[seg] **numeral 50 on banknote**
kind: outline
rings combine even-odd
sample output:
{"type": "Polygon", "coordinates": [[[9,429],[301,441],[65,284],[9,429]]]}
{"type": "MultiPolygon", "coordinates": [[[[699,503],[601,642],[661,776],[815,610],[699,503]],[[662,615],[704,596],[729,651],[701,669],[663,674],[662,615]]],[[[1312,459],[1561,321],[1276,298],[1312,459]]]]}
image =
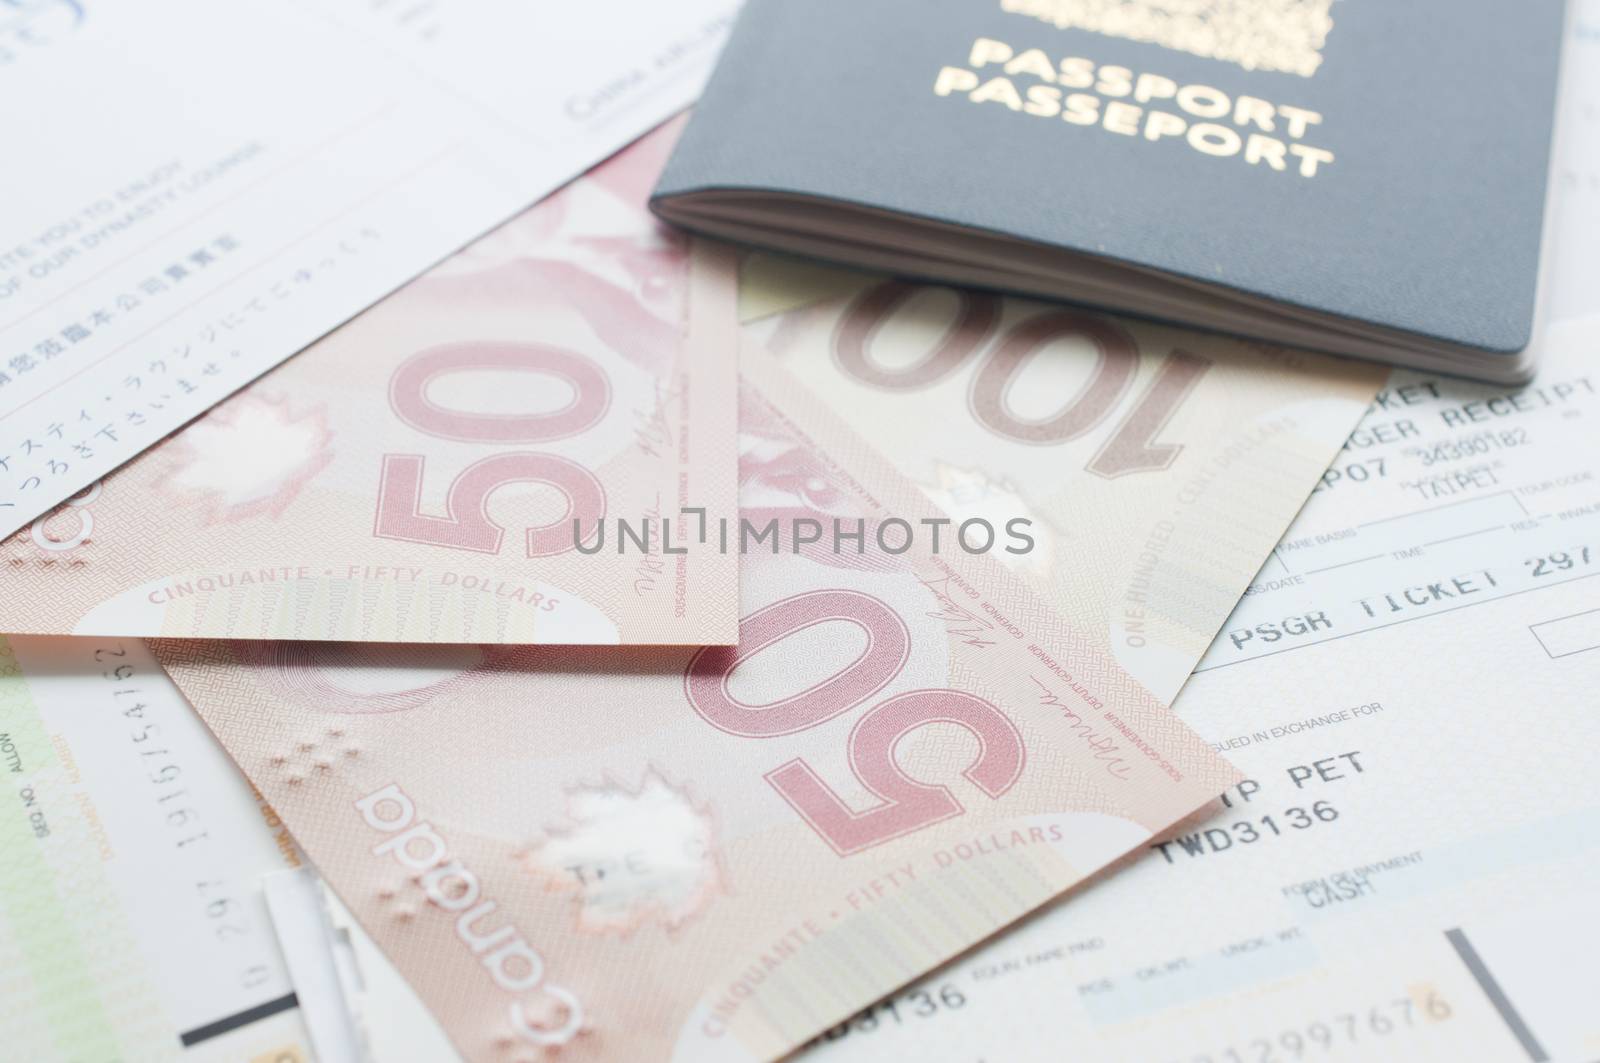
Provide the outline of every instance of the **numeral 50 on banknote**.
{"type": "MultiPolygon", "coordinates": [[[[753,738],[773,738],[811,729],[861,705],[900,674],[909,658],[910,634],[900,615],[876,597],[858,591],[837,589],[800,594],[760,608],[743,619],[738,647],[705,647],[689,662],[684,689],[693,708],[711,725],[730,734],[753,738]],[[857,625],[868,635],[867,650],[847,666],[795,695],[758,707],[739,700],[728,690],[728,680],[738,664],[799,631],[841,619],[857,625]]],[[[963,807],[946,786],[913,780],[895,761],[894,746],[912,731],[933,723],[951,723],[969,732],[979,743],[978,757],[961,773],[990,798],[1000,798],[1019,779],[1025,760],[1023,737],[1007,715],[985,699],[952,689],[925,689],[901,693],[878,703],[858,720],[848,738],[849,764],[858,781],[883,802],[862,812],[853,811],[803,758],[791,759],[764,777],[837,854],[847,856],[962,814],[963,807]]]]}
{"type": "MultiPolygon", "coordinates": [[[[436,439],[487,444],[537,444],[578,436],[603,421],[611,402],[609,376],[584,354],[542,344],[463,342],[434,347],[417,353],[396,367],[389,384],[389,407],[402,422],[436,439]],[[571,388],[574,397],[563,407],[546,413],[490,414],[447,408],[428,399],[428,384],[444,374],[477,370],[521,370],[560,380],[571,388]]],[[[416,454],[384,454],[377,503],[375,536],[483,553],[499,553],[506,530],[488,516],[488,496],[511,482],[549,485],[563,495],[568,509],[561,519],[526,530],[526,554],[531,558],[563,553],[588,538],[605,512],[606,494],[600,479],[583,464],[557,454],[508,450],[482,458],[461,471],[449,485],[445,517],[426,516],[420,512],[425,456],[416,454]]]]}

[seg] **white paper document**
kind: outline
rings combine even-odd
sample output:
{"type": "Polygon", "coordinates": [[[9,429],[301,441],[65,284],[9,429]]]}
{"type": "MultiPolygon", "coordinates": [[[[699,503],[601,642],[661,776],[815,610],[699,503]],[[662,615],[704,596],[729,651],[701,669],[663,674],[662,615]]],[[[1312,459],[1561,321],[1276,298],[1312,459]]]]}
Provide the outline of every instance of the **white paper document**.
{"type": "Polygon", "coordinates": [[[6,1001],[2,1057],[8,1060],[167,1060],[309,1062],[313,1055],[296,992],[261,891],[262,877],[298,864],[298,852],[283,825],[249,786],[139,640],[12,637],[0,641],[0,996],[6,1001]]]}
{"type": "Polygon", "coordinates": [[[450,253],[688,104],[697,94],[737,6],[729,0],[591,5],[434,0],[414,4],[175,0],[131,4],[94,0],[26,0],[0,5],[0,76],[7,183],[0,223],[0,537],[22,527],[450,253]]]}
{"type": "Polygon", "coordinates": [[[1600,1056],[1594,956],[1600,955],[1600,794],[1593,785],[1600,733],[1600,453],[1600,319],[1553,328],[1538,380],[1518,392],[1397,373],[1177,700],[1176,711],[1248,775],[1208,810],[1040,916],[823,1036],[802,1059],[815,1063],[901,1058],[962,1063],[1072,1059],[1215,1063],[1357,1060],[1591,1063],[1600,1056]]]}

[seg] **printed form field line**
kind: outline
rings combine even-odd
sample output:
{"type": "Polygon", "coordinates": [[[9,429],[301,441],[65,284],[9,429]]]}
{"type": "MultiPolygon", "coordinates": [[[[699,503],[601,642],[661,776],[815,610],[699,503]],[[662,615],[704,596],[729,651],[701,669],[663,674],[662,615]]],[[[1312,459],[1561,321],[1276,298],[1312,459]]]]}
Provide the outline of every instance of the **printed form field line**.
{"type": "Polygon", "coordinates": [[[1530,625],[1529,630],[1553,660],[1595,650],[1600,650],[1600,609],[1595,609],[1530,625]]]}
{"type": "MultiPolygon", "coordinates": [[[[1508,528],[1511,522],[1502,516],[1501,522],[1460,533],[1446,534],[1422,541],[1408,538],[1403,526],[1393,527],[1397,522],[1419,518],[1427,518],[1444,510],[1475,503],[1479,504],[1504,496],[1510,496],[1516,501],[1514,493],[1508,490],[1430,508],[1361,523],[1351,527],[1327,533],[1328,541],[1305,545],[1293,552],[1304,559],[1300,566],[1292,570],[1282,556],[1281,546],[1275,547],[1272,555],[1287,573],[1308,576],[1383,557],[1391,552],[1419,547],[1434,547],[1508,528]],[[1311,568],[1302,567],[1318,557],[1345,552],[1341,546],[1380,551],[1311,568]]],[[[1518,501],[1519,511],[1512,516],[1526,516],[1526,511],[1518,501]]],[[[1435,534],[1449,528],[1432,528],[1435,534]]]]}
{"type": "Polygon", "coordinates": [[[1591,572],[1561,580],[1552,581],[1416,616],[1379,624],[1262,653],[1249,657],[1197,667],[1192,674],[1216,670],[1321,644],[1358,636],[1404,624],[1425,620],[1481,605],[1499,601],[1542,590],[1600,576],[1600,572],[1591,572]]]}
{"type": "Polygon", "coordinates": [[[1431,514],[1459,506],[1480,503],[1503,496],[1512,498],[1523,515],[1527,514],[1526,508],[1513,490],[1507,489],[1493,493],[1447,503],[1407,513],[1380,518],[1357,525],[1359,529],[1431,514]]]}
{"type": "Polygon", "coordinates": [[[1387,553],[1381,553],[1341,562],[1315,569],[1308,570],[1304,575],[1313,575],[1334,570],[1352,565],[1360,564],[1387,557],[1387,553]]]}
{"type": "Polygon", "coordinates": [[[1491,532],[1504,530],[1508,525],[1503,524],[1495,526],[1427,542],[1420,544],[1426,547],[1435,546],[1474,537],[1491,532]]]}

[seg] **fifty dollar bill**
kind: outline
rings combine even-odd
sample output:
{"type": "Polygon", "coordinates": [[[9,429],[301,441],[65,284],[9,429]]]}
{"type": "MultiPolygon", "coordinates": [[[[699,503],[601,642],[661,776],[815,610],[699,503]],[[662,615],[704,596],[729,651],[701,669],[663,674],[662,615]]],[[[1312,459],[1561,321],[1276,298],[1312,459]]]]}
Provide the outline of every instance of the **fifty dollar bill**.
{"type": "Polygon", "coordinates": [[[1023,555],[998,553],[1162,700],[1170,702],[1368,405],[1386,371],[1377,367],[1022,299],[891,282],[755,255],[745,263],[741,300],[748,338],[764,342],[809,389],[835,409],[862,412],[851,423],[955,521],[1028,519],[1037,547],[1023,555]]]}
{"type": "MultiPolygon", "coordinates": [[[[1000,526],[1027,514],[1049,553],[1005,555],[1020,573],[966,552],[952,523],[894,467],[917,474],[914,447],[1002,472],[1025,469],[1023,442],[997,434],[968,406],[924,427],[914,411],[943,416],[932,396],[866,400],[816,382],[835,355],[777,333],[790,367],[813,378],[814,396],[748,349],[739,446],[742,518],[787,529],[779,553],[760,549],[745,562],[740,644],[734,649],[584,653],[448,646],[425,652],[320,645],[163,643],[159,650],[178,682],[289,821],[325,873],[431,1005],[469,1058],[514,1058],[554,1042],[576,1057],[768,1058],[1017,917],[1199,806],[1230,772],[1164,711],[1169,695],[1147,690],[1199,656],[1187,638],[1168,638],[1154,668],[1114,650],[1116,572],[1105,567],[1153,527],[1195,565],[1215,536],[1231,555],[1263,542],[1252,563],[1226,559],[1215,582],[1246,579],[1371,396],[1362,370],[1168,332],[1143,332],[1152,350],[1115,345],[1116,322],[1077,319],[1073,327],[1114,337],[1096,361],[1136,358],[1133,367],[1095,368],[1125,381],[1090,394],[1122,427],[1054,453],[1063,496],[1079,484],[1059,457],[1119,454],[1140,486],[1054,505],[1088,549],[1078,556],[1016,496],[979,510],[1000,526]],[[1138,413],[1176,372],[1223,381],[1217,412],[1157,419],[1138,413]],[[1168,525],[1159,514],[1197,501],[1252,500],[1225,519],[1168,525]],[[800,520],[864,527],[864,549],[829,536],[794,548],[800,520]],[[912,550],[887,555],[875,534],[896,517],[917,530],[912,550]],[[1167,336],[1204,351],[1205,366],[1165,367],[1186,357],[1156,346],[1167,336]],[[879,447],[846,430],[824,405],[850,417],[879,447]],[[1050,575],[1079,586],[1079,600],[1059,598],[1050,575]],[[930,527],[943,529],[943,550],[931,553],[930,527]]],[[[1233,604],[1223,588],[1191,601],[1173,597],[1184,582],[1154,581],[1151,615],[1183,615],[1192,630],[1213,630],[1233,604]]],[[[1010,329],[1056,310],[1021,303],[1010,308],[1010,329]]],[[[941,293],[892,291],[887,310],[941,293]]],[[[851,314],[850,303],[815,310],[836,315],[824,337],[851,314]]],[[[910,362],[919,348],[873,352],[910,362]]]]}
{"type": "MultiPolygon", "coordinates": [[[[664,555],[662,525],[687,506],[726,516],[734,512],[734,402],[737,340],[731,273],[717,262],[728,253],[689,245],[650,218],[643,201],[677,129],[667,126],[455,256],[0,546],[7,592],[0,596],[0,632],[454,642],[702,644],[731,642],[736,628],[736,558],[692,542],[686,554],[664,555]],[[654,557],[574,551],[608,519],[652,528],[654,557]]],[[[152,357],[151,371],[176,380],[207,370],[170,354],[152,357]]]]}
{"type": "Polygon", "coordinates": [[[743,574],[737,647],[584,650],[160,641],[156,651],[176,682],[286,821],[326,877],[473,1060],[536,1060],[551,1045],[569,1059],[769,1060],[1070,887],[1213,797],[1235,774],[1083,629],[1063,619],[994,558],[916,536],[902,553],[876,550],[876,529],[895,518],[916,526],[939,513],[875,451],[768,359],[748,358],[740,403],[741,511],[750,521],[860,520],[867,546],[834,552],[831,541],[749,554],[743,574]]]}

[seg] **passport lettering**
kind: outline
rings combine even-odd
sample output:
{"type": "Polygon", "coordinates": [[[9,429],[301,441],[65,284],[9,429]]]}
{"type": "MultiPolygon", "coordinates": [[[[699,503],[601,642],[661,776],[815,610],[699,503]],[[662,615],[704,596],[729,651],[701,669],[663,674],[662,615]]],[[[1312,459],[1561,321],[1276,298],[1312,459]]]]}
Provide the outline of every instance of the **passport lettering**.
{"type": "Polygon", "coordinates": [[[1318,111],[1242,94],[1235,95],[1201,83],[1181,84],[1165,75],[1096,62],[1082,56],[1053,57],[1037,47],[1020,50],[1001,40],[981,36],[972,43],[965,66],[943,65],[934,81],[933,92],[939,97],[963,97],[974,104],[998,104],[1016,113],[1083,126],[1098,126],[1106,132],[1152,142],[1177,139],[1199,153],[1221,158],[1242,158],[1245,163],[1310,178],[1335,160],[1334,152],[1303,140],[1324,118],[1318,111]]]}

